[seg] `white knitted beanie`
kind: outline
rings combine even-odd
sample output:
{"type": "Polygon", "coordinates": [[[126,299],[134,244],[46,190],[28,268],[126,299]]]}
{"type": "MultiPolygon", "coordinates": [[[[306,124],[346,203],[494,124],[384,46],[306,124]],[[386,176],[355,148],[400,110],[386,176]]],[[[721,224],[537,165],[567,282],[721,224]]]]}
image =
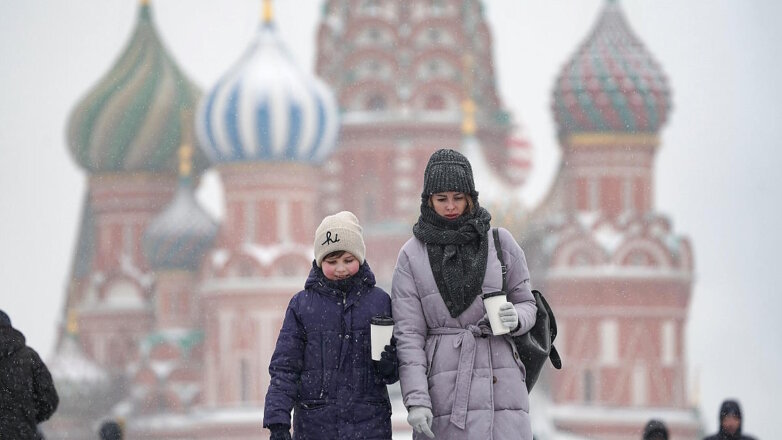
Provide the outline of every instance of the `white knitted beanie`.
{"type": "Polygon", "coordinates": [[[366,250],[362,234],[362,228],[359,224],[358,220],[354,214],[348,211],[343,211],[336,214],[325,217],[316,230],[314,244],[314,255],[318,267],[322,267],[322,262],[325,256],[336,251],[345,251],[350,253],[358,259],[360,264],[364,263],[366,250]]]}

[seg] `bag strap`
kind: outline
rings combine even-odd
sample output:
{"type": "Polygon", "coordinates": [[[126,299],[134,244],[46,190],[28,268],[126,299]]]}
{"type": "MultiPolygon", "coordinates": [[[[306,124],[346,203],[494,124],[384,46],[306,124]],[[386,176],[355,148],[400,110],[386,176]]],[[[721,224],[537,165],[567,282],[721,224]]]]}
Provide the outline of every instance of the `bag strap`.
{"type": "Polygon", "coordinates": [[[502,291],[507,293],[507,276],[506,278],[507,271],[507,267],[504,262],[499,234],[498,228],[493,228],[492,230],[497,257],[500,263],[502,272],[502,291]]]}
{"type": "MultiPolygon", "coordinates": [[[[557,334],[557,327],[555,318],[552,310],[542,293],[536,290],[532,291],[538,310],[538,316],[540,316],[541,308],[546,311],[544,315],[548,317],[549,328],[547,330],[550,336],[550,350],[548,356],[554,368],[559,369],[563,368],[561,358],[556,348],[554,347],[553,342],[557,334]]],[[[494,228],[492,231],[498,259],[501,265],[502,271],[502,291],[507,292],[507,267],[504,263],[498,229],[494,228]]]]}

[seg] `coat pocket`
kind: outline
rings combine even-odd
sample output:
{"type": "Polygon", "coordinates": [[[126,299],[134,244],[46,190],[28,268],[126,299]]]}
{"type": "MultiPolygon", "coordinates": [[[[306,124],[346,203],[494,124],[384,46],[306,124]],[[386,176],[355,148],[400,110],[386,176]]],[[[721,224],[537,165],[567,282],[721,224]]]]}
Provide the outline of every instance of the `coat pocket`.
{"type": "Polygon", "coordinates": [[[306,401],[301,401],[298,405],[304,410],[315,410],[324,407],[329,403],[325,400],[310,400],[306,401]]]}
{"type": "Polygon", "coordinates": [[[516,346],[511,337],[505,336],[504,340],[505,339],[509,345],[512,351],[512,355],[515,362],[521,373],[522,377],[522,381],[526,381],[526,368],[522,361],[519,353],[516,346]]]}

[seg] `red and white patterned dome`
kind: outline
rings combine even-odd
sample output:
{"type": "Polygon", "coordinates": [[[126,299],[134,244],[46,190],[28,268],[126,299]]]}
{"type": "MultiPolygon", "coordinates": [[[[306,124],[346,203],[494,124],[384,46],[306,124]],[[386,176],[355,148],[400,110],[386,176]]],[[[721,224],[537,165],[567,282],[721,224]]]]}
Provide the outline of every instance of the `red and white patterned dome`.
{"type": "Polygon", "coordinates": [[[556,81],[552,105],[560,136],[581,132],[637,132],[644,133],[657,132],[665,122],[671,107],[670,90],[664,73],[640,40],[630,28],[617,0],[608,0],[595,27],[573,57],[565,65],[556,81]]]}

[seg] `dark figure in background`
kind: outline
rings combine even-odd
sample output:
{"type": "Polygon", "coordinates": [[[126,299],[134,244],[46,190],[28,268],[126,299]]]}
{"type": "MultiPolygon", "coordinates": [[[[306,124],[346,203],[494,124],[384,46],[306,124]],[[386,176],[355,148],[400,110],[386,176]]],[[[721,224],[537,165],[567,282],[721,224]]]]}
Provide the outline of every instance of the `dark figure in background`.
{"type": "Polygon", "coordinates": [[[123,434],[121,425],[115,421],[106,421],[101,425],[99,433],[100,435],[100,440],[123,440],[123,434]]]}
{"type": "Polygon", "coordinates": [[[37,424],[47,420],[57,408],[59,400],[51,375],[36,351],[26,345],[26,341],[23,334],[11,326],[11,322],[7,314],[0,310],[0,416],[0,439],[28,440],[39,439],[37,424]]]}
{"type": "Polygon", "coordinates": [[[668,430],[666,426],[662,421],[658,420],[652,419],[646,425],[644,429],[643,436],[643,440],[668,440],[668,430]]]}
{"type": "Polygon", "coordinates": [[[742,434],[742,415],[739,403],[735,400],[728,399],[722,403],[719,415],[719,433],[708,437],[704,440],[755,440],[754,437],[742,434]]]}

